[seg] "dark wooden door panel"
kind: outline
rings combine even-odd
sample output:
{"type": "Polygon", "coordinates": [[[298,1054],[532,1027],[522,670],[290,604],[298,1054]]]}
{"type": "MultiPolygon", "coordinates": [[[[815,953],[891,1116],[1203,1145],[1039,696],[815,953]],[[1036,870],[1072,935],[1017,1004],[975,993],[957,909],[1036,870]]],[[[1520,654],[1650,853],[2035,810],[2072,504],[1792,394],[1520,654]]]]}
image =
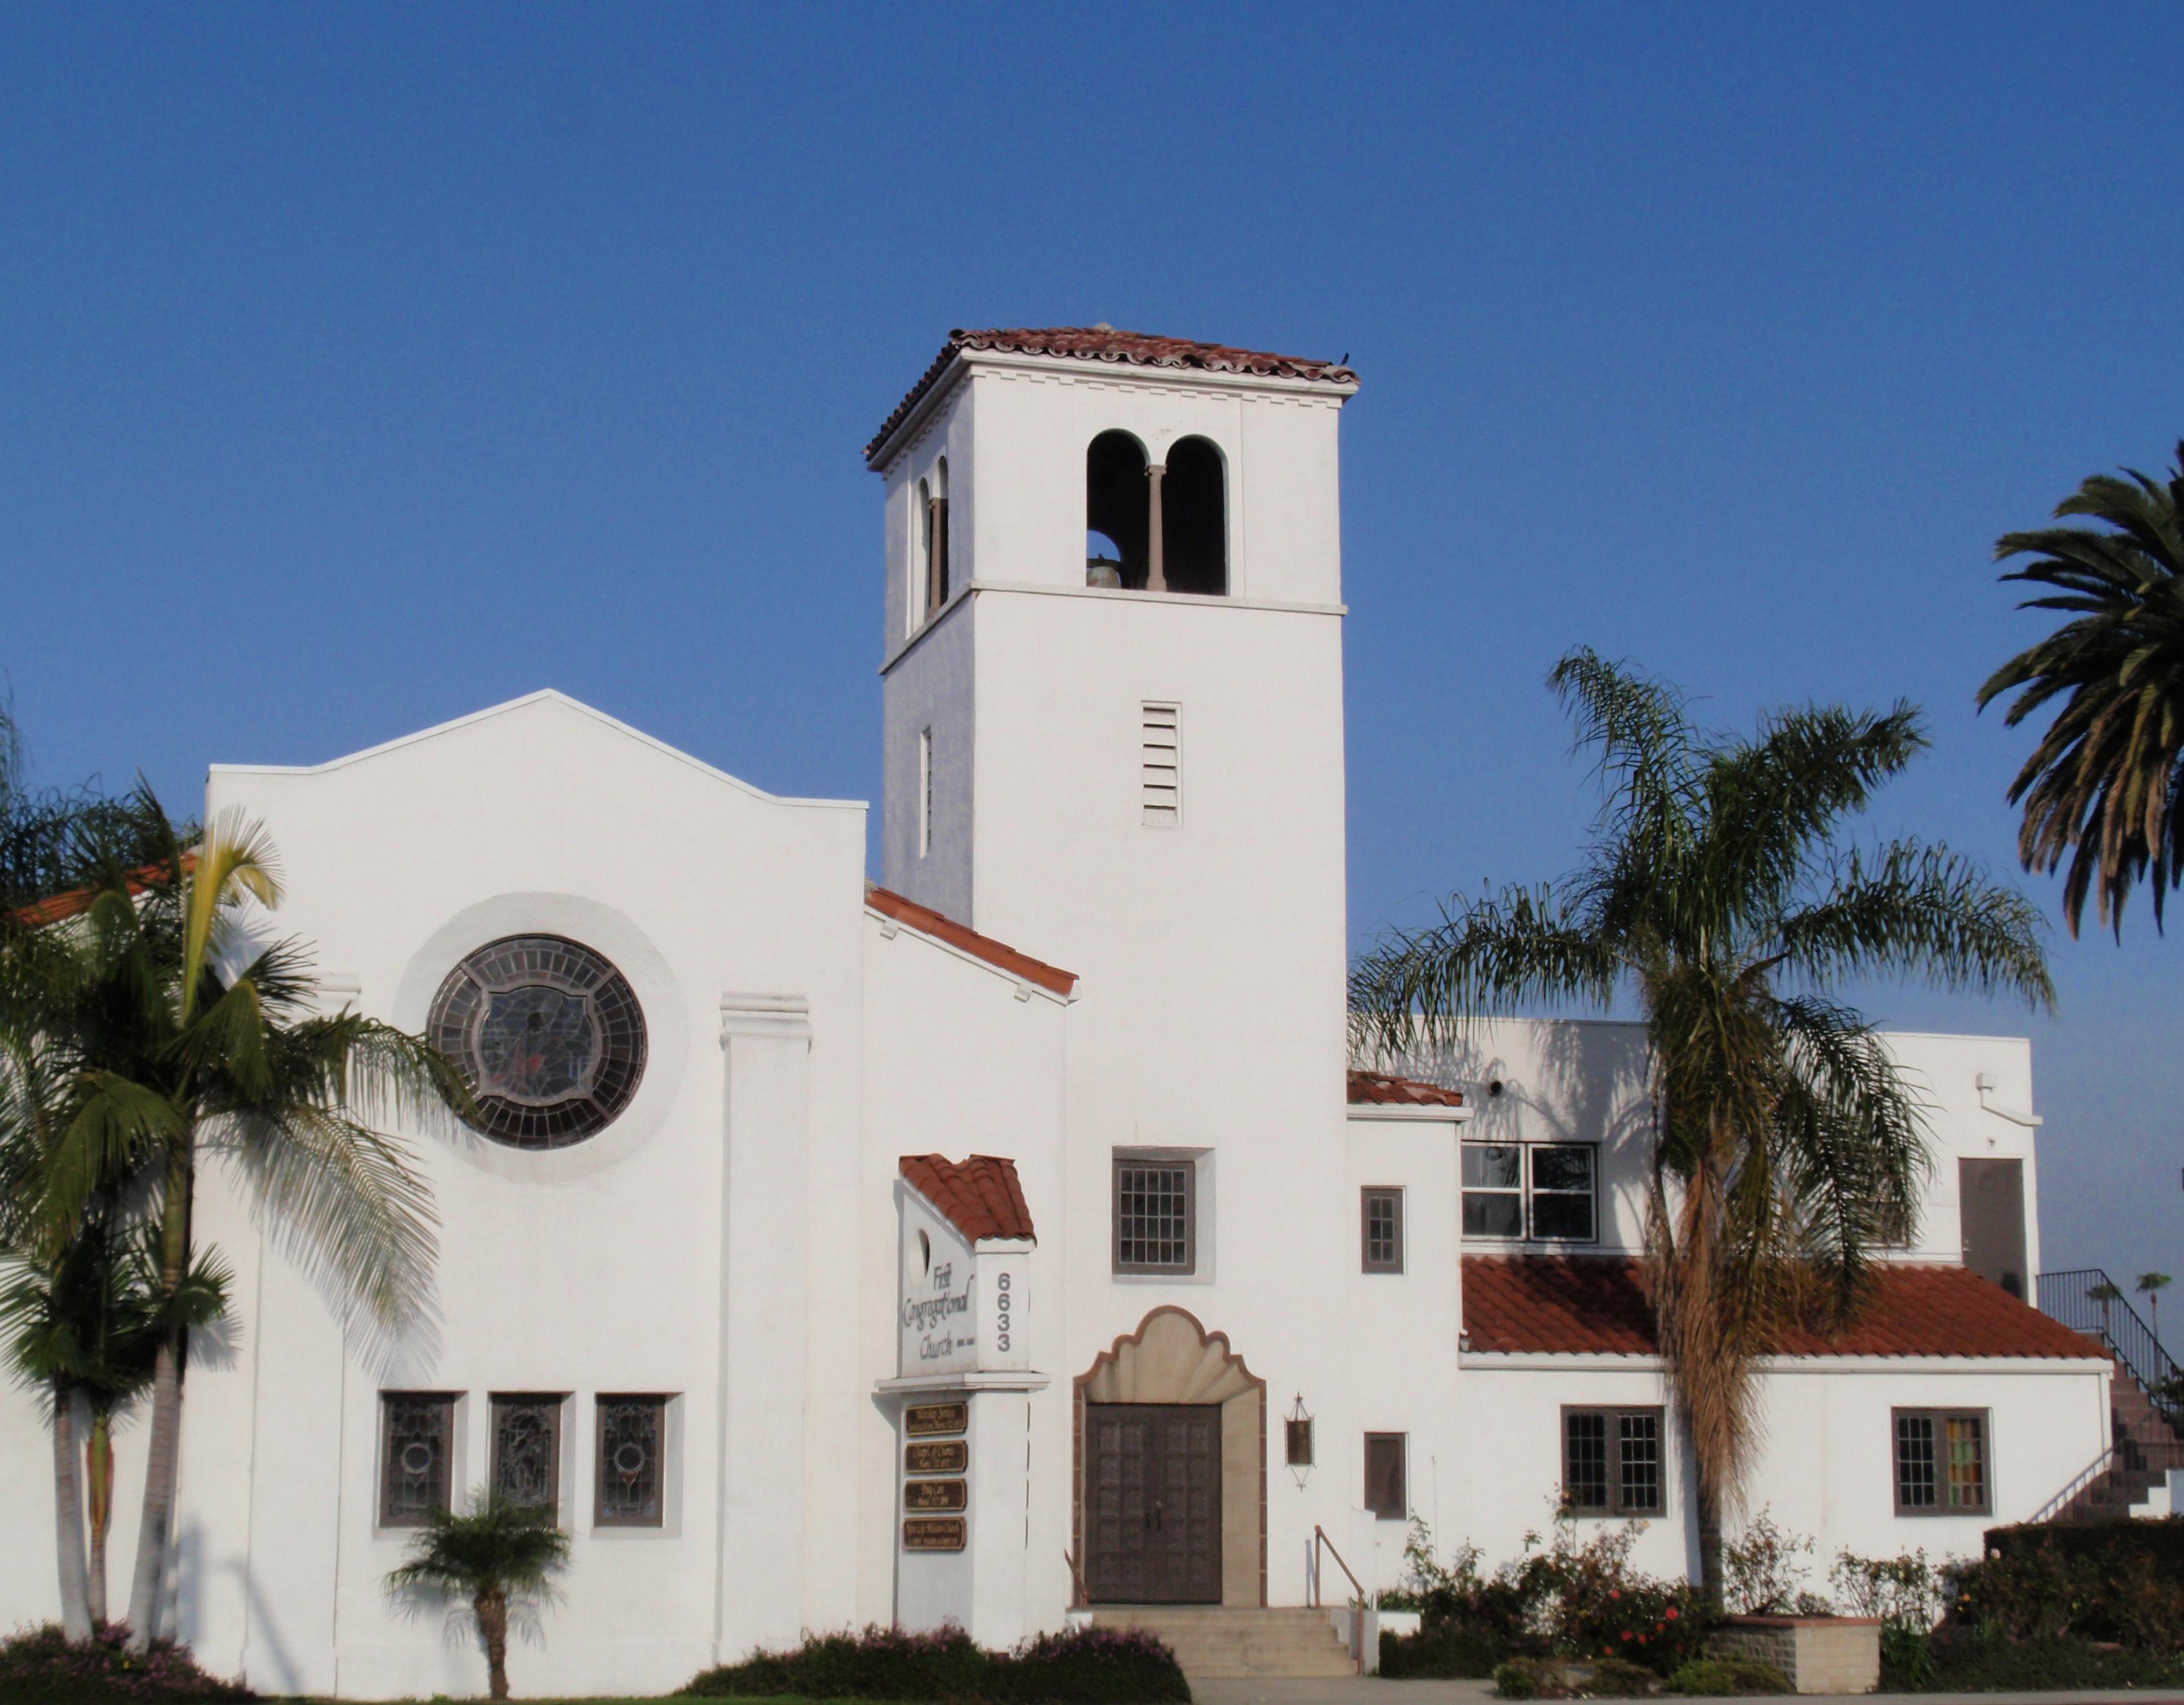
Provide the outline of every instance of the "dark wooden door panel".
{"type": "Polygon", "coordinates": [[[1963,1264],[2020,1298],[2026,1297],[2026,1241],[2022,1162],[2015,1159],[1964,1159],[1959,1162],[1959,1190],[1963,1264]]]}
{"type": "Polygon", "coordinates": [[[1085,1574],[1087,1591],[1095,1602],[1141,1603],[1221,1602],[1221,1495],[1219,1406],[1090,1404],[1086,1411],[1085,1574]]]}

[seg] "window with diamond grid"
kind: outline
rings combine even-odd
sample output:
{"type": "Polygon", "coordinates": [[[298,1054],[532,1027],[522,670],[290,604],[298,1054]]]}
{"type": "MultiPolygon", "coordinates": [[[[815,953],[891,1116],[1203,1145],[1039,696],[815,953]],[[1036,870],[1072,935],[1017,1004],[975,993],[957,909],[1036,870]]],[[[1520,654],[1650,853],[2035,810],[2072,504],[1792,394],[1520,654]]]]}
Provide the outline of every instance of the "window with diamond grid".
{"type": "Polygon", "coordinates": [[[1194,1207],[1195,1166],[1190,1162],[1117,1156],[1115,1162],[1115,1271],[1123,1273],[1192,1273],[1195,1264],[1194,1207]]]}

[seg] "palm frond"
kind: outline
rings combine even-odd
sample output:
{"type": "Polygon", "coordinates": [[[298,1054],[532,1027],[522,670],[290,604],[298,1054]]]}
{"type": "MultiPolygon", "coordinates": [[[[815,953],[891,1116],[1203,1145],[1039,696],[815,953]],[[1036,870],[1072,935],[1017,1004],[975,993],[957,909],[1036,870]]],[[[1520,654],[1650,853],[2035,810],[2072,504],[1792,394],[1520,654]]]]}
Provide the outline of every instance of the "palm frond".
{"type": "Polygon", "coordinates": [[[1392,933],[1358,961],[1351,979],[1351,1007],[1364,1031],[1385,1051],[1396,1053],[1413,1041],[1446,1039],[1473,1016],[1506,1012],[1528,1002],[1554,1007],[1574,1001],[1603,1001],[1610,995],[1620,965],[1596,934],[1550,887],[1513,890],[1472,900],[1455,900],[1443,905],[1441,923],[1424,931],[1392,933]]]}
{"type": "Polygon", "coordinates": [[[2018,890],[1992,882],[1981,865],[1946,848],[1906,839],[1888,844],[1870,860],[1855,850],[1842,859],[1826,892],[1777,922],[1773,956],[1816,983],[1876,976],[1914,977],[1947,989],[2017,994],[2036,1009],[2052,1008],[2055,996],[2041,941],[2045,928],[2037,909],[2018,890]]]}
{"type": "Polygon", "coordinates": [[[277,907],[281,892],[279,858],[264,824],[247,820],[239,808],[231,806],[209,825],[197,848],[188,886],[181,972],[182,1016],[186,1022],[192,1014],[198,980],[215,956],[220,927],[231,909],[248,895],[269,910],[277,907]]]}

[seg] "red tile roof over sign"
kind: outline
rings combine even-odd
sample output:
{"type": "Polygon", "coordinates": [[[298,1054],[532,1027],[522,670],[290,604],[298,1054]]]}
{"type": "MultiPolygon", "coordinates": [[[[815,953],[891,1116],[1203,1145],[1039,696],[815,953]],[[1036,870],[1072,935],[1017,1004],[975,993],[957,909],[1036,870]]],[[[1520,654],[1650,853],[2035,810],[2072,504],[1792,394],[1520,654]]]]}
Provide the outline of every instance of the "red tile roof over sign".
{"type": "Polygon", "coordinates": [[[974,1242],[992,1239],[1035,1239],[1034,1227],[1012,1159],[975,1155],[959,1163],[937,1155],[901,1156],[900,1162],[900,1175],[958,1229],[974,1242]]]}
{"type": "MultiPolygon", "coordinates": [[[[1473,1351],[1495,1353],[1655,1355],[1658,1346],[1641,1264],[1628,1256],[1464,1256],[1462,1264],[1464,1330],[1473,1351]]],[[[1847,1330],[1830,1339],[1799,1327],[1784,1334],[1774,1353],[1791,1357],[1816,1356],[2106,1358],[2092,1341],[2008,1294],[1965,1268],[1889,1264],[1877,1268],[1872,1294],[1858,1318],[1847,1330]]]]}
{"type": "Polygon", "coordinates": [[[978,933],[938,911],[911,901],[897,893],[867,883],[866,902],[869,907],[1020,978],[1065,996],[1072,994],[1077,981],[1076,974],[1034,958],[994,939],[978,933]]]}
{"type": "Polygon", "coordinates": [[[1225,345],[1097,327],[1024,328],[951,331],[939,354],[865,448],[869,461],[963,350],[993,351],[1068,358],[1104,363],[1295,378],[1355,387],[1357,376],[1351,368],[1335,362],[1251,351],[1225,345]]]}

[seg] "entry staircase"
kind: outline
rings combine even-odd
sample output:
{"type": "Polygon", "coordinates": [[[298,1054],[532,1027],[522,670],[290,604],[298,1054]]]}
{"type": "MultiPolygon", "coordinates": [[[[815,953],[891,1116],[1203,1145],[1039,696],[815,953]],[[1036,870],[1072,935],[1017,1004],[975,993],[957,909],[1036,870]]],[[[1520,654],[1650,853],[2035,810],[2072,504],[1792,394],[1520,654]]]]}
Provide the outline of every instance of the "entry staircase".
{"type": "Polygon", "coordinates": [[[1228,1608],[1208,1606],[1100,1606],[1091,1613],[1095,1628],[1134,1630],[1152,1634],[1170,1646],[1188,1680],[1280,1677],[1327,1679],[1357,1675],[1358,1663],[1337,1631],[1329,1611],[1318,1608],[1228,1608]]]}
{"type": "Polygon", "coordinates": [[[2170,1472],[2184,1468],[2184,1434],[2179,1433],[2177,1401],[2184,1397],[2184,1373],[2103,1269],[2091,1268],[2041,1274],[2036,1285],[2041,1311],[2100,1343],[2111,1357],[2111,1442],[2109,1448],[2034,1517],[2034,1520],[2098,1520],[2184,1514],[2184,1507],[2171,1508],[2170,1472]]]}

